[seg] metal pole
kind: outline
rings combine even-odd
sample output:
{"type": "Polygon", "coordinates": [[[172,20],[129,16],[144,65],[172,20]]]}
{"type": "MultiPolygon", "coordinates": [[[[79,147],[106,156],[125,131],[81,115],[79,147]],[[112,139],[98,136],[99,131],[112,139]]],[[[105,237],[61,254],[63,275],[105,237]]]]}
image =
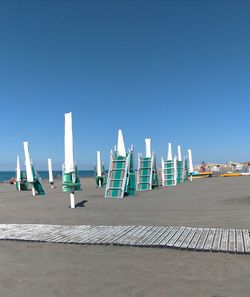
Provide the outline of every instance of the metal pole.
{"type": "Polygon", "coordinates": [[[33,184],[32,187],[32,195],[35,196],[36,194],[35,193],[35,189],[33,184]]]}
{"type": "Polygon", "coordinates": [[[71,189],[70,192],[70,200],[71,208],[75,208],[75,200],[74,189],[71,189]]]}

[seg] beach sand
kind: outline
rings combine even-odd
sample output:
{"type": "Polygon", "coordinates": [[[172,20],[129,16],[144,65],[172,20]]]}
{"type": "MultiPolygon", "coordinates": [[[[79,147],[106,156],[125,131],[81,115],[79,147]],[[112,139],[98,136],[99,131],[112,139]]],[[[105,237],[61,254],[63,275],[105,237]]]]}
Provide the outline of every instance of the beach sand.
{"type": "MultiPolygon", "coordinates": [[[[16,297],[21,296],[91,296],[95,297],[118,296],[141,296],[145,297],[158,296],[166,296],[237,297],[250,295],[250,255],[244,255],[185,251],[165,249],[101,246],[89,246],[43,243],[31,243],[8,241],[0,241],[0,296],[16,297]]],[[[140,192],[134,197],[127,197],[123,199],[104,199],[104,190],[95,187],[94,178],[82,178],[83,192],[76,192],[76,203],[80,206],[75,209],[69,209],[69,195],[61,192],[60,180],[56,181],[54,189],[50,189],[48,182],[44,182],[48,195],[32,197],[31,192],[22,192],[18,193],[13,185],[0,184],[0,223],[66,224],[71,225],[89,224],[98,225],[148,225],[239,228],[250,228],[250,177],[236,177],[234,178],[218,178],[202,179],[170,188],[161,188],[148,192],[140,192]]]]}

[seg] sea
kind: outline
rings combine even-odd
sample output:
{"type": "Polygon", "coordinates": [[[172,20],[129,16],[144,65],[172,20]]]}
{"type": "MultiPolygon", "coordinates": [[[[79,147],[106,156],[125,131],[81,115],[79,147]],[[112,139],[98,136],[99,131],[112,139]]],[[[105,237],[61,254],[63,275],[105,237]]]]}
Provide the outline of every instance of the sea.
{"type": "MultiPolygon", "coordinates": [[[[12,178],[16,176],[16,172],[14,171],[0,171],[0,182],[6,182],[12,178]]],[[[94,177],[94,171],[92,170],[78,170],[79,176],[82,177],[94,177]]],[[[43,179],[48,179],[49,174],[48,171],[38,171],[39,176],[43,179]]],[[[53,171],[53,175],[54,179],[61,179],[62,175],[62,171],[53,171]]]]}

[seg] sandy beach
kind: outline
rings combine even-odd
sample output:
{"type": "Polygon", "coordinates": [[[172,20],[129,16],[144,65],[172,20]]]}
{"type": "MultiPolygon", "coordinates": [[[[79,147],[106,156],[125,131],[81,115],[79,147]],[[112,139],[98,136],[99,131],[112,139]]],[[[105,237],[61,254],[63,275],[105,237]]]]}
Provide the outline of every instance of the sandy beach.
{"type": "MultiPolygon", "coordinates": [[[[91,246],[39,243],[31,243],[8,241],[0,241],[0,285],[0,296],[131,296],[206,296],[210,297],[249,296],[250,255],[243,255],[199,252],[145,248],[100,246],[91,246]]],[[[140,192],[134,197],[127,197],[123,199],[104,199],[104,190],[96,188],[93,178],[82,178],[83,191],[76,194],[76,201],[79,206],[75,209],[69,209],[69,198],[67,194],[61,192],[60,180],[56,181],[54,189],[50,189],[48,182],[44,183],[48,195],[32,197],[31,192],[22,192],[18,193],[13,185],[0,184],[0,223],[21,223],[75,225],[89,224],[98,225],[147,225],[238,228],[250,228],[250,222],[250,181],[249,177],[215,178],[198,180],[171,188],[160,188],[150,192],[140,192]]]]}

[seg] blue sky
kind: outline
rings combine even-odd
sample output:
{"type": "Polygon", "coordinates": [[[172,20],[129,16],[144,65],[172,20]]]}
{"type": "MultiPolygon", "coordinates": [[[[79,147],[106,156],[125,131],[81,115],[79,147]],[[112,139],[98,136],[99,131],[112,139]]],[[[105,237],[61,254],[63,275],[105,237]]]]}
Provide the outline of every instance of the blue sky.
{"type": "Polygon", "coordinates": [[[158,163],[162,155],[167,156],[167,143],[172,141],[175,152],[177,144],[181,144],[184,151],[191,146],[195,164],[202,161],[221,162],[250,160],[250,8],[250,1],[187,1],[59,1],[4,1],[0,2],[0,91],[1,125],[0,170],[14,170],[17,153],[23,158],[23,141],[29,141],[32,158],[38,169],[47,169],[47,157],[53,158],[54,167],[59,168],[64,158],[63,138],[64,134],[64,112],[73,111],[75,157],[81,169],[91,169],[99,148],[108,168],[109,152],[117,140],[117,129],[122,128],[127,148],[133,142],[136,152],[145,152],[144,138],[152,137],[152,149],[156,152],[158,163]]]}

